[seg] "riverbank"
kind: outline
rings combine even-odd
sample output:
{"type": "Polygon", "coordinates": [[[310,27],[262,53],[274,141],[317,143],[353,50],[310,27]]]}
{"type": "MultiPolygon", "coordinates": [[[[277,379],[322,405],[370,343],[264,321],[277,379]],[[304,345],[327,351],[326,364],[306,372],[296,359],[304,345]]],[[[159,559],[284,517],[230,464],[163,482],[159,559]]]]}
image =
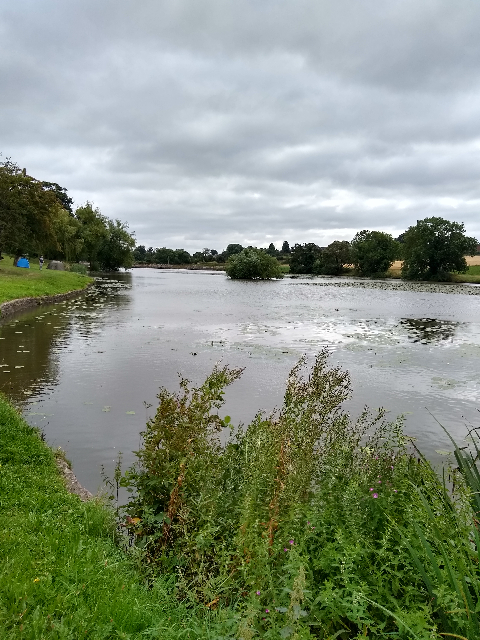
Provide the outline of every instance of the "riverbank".
{"type": "Polygon", "coordinates": [[[37,264],[28,269],[13,267],[13,259],[6,257],[0,263],[0,317],[4,317],[21,309],[25,309],[40,304],[48,304],[72,297],[88,287],[94,280],[90,277],[78,273],[57,271],[44,269],[40,270],[37,264]]]}
{"type": "MultiPolygon", "coordinates": [[[[98,500],[83,502],[76,496],[69,493],[57,468],[54,452],[41,440],[38,432],[27,424],[10,404],[0,397],[0,558],[0,627],[4,638],[30,640],[41,638],[70,639],[87,638],[97,640],[111,638],[177,638],[186,635],[187,626],[200,628],[202,621],[195,618],[195,609],[187,610],[173,595],[174,575],[158,576],[153,585],[146,586],[145,578],[137,569],[133,559],[119,549],[115,542],[115,527],[113,513],[98,500]]],[[[200,630],[194,637],[204,637],[200,630]]]]}

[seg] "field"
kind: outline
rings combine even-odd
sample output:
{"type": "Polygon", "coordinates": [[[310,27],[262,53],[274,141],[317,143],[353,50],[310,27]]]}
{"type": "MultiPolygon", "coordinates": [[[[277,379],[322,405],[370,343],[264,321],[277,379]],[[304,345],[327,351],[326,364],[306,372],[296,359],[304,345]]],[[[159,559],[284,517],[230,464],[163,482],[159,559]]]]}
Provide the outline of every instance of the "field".
{"type": "Polygon", "coordinates": [[[0,303],[19,298],[47,296],[84,289],[93,279],[77,273],[46,270],[46,264],[40,272],[38,263],[32,261],[30,269],[26,269],[14,267],[12,258],[5,256],[0,263],[0,303]]]}

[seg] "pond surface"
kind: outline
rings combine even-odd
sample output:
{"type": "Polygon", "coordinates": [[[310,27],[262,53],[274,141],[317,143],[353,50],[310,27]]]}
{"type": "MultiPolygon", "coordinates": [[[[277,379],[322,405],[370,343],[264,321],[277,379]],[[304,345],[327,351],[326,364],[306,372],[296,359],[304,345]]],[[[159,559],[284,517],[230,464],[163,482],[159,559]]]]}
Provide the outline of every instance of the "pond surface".
{"type": "Polygon", "coordinates": [[[479,286],[411,284],[394,281],[371,281],[318,278],[289,278],[275,282],[241,282],[228,280],[223,273],[140,269],[99,281],[95,290],[83,298],[33,310],[5,321],[0,327],[0,390],[23,408],[26,419],[43,430],[50,444],[64,448],[81,483],[95,493],[101,484],[101,467],[111,474],[118,451],[123,451],[126,466],[133,461],[147,417],[154,413],[159,386],[178,389],[178,373],[199,384],[217,361],[246,368],[241,379],[228,389],[224,414],[231,414],[233,422],[248,422],[259,409],[270,410],[280,405],[288,372],[302,354],[312,357],[325,345],[331,350],[331,362],[350,370],[354,397],[346,404],[354,415],[365,406],[387,408],[390,418],[405,414],[405,432],[416,437],[419,446],[433,461],[441,459],[437,451],[451,449],[448,440],[428,410],[461,440],[469,423],[479,424],[480,392],[480,292],[479,286]]]}

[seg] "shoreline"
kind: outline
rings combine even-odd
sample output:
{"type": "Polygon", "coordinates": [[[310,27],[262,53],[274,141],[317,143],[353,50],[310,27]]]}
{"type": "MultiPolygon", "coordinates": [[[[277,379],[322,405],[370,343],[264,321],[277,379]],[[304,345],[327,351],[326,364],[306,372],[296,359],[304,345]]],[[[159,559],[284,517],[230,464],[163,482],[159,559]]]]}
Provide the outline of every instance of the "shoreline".
{"type": "Polygon", "coordinates": [[[53,304],[76,297],[85,293],[94,285],[94,282],[89,282],[83,289],[76,289],[68,292],[44,296],[18,298],[4,302],[0,306],[0,321],[14,315],[19,312],[43,305],[53,304]]]}

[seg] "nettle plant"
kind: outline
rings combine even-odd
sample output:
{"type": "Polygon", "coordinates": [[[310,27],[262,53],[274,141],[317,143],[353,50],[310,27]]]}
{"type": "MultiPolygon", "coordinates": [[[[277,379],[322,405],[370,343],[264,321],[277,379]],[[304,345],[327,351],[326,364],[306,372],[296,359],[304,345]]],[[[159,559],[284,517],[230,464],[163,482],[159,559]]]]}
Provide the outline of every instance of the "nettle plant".
{"type": "Polygon", "coordinates": [[[289,374],[282,408],[270,415],[259,413],[248,427],[233,427],[229,417],[219,416],[225,388],[239,378],[243,370],[217,366],[199,388],[182,378],[179,393],[160,389],[157,413],[147,424],[137,463],[124,473],[121,482],[133,496],[126,508],[126,523],[152,572],[176,571],[179,598],[203,603],[209,608],[229,612],[232,637],[356,637],[410,637],[433,638],[437,629],[463,631],[476,604],[475,549],[470,545],[471,517],[461,477],[455,481],[460,498],[452,499],[425,459],[417,458],[402,430],[402,421],[386,422],[383,410],[373,414],[366,410],[354,422],[341,406],[351,393],[349,373],[328,366],[328,351],[320,352],[307,376],[304,372],[307,362],[303,357],[289,374]],[[461,567],[470,561],[470,577],[453,594],[450,581],[444,580],[445,552],[443,538],[457,536],[463,545],[454,555],[468,554],[461,567]],[[463,585],[469,592],[466,608],[460,602],[463,585]],[[455,605],[455,620],[446,612],[455,605]]]}

